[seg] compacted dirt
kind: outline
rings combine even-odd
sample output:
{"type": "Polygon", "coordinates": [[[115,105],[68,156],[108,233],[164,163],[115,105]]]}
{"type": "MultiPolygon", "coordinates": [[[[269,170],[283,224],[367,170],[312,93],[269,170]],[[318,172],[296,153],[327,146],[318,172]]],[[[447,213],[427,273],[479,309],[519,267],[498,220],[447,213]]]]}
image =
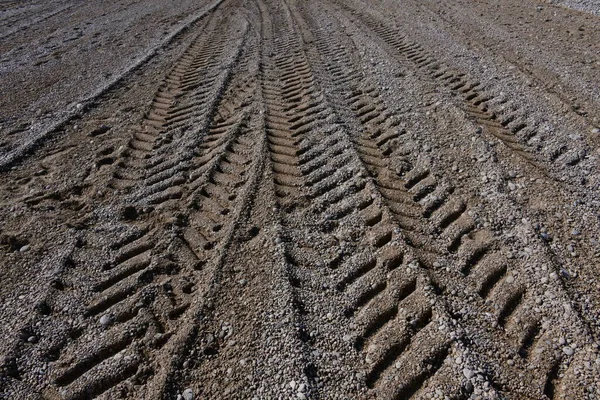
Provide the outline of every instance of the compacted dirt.
{"type": "Polygon", "coordinates": [[[15,399],[600,399],[600,20],[597,1],[550,2],[527,0],[375,0],[223,0],[47,1],[0,1],[0,398],[15,399]]]}

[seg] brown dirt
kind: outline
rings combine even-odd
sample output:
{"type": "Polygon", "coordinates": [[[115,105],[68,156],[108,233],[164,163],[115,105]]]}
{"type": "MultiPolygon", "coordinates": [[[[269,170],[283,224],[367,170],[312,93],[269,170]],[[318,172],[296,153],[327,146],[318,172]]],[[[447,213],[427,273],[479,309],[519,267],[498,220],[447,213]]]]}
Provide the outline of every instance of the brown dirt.
{"type": "Polygon", "coordinates": [[[600,243],[598,158],[600,154],[600,26],[592,1],[580,1],[576,10],[542,1],[363,1],[234,0],[159,2],[148,0],[79,3],[57,0],[50,2],[1,2],[0,113],[0,397],[29,399],[154,398],[359,399],[598,399],[600,395],[600,243]]]}

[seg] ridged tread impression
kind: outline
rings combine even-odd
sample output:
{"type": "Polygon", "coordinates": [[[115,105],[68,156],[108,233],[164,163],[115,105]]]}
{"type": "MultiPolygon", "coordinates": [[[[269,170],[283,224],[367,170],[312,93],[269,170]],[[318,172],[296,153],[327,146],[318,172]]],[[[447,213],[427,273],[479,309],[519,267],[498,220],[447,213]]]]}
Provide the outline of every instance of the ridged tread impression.
{"type": "MultiPolygon", "coordinates": [[[[413,42],[401,32],[391,27],[366,12],[362,12],[357,15],[364,25],[377,35],[386,45],[392,55],[403,61],[410,61],[429,79],[442,85],[457,95],[463,101],[466,113],[474,122],[482,126],[488,132],[503,143],[511,152],[545,175],[546,173],[533,154],[526,149],[525,143],[535,137],[539,132],[527,121],[527,111],[520,105],[513,102],[508,96],[499,97],[491,93],[477,80],[438,61],[432,54],[417,43],[413,42]]],[[[341,7],[354,13],[355,11],[345,4],[340,4],[341,7]]]]}
{"type": "Polygon", "coordinates": [[[186,323],[182,323],[165,353],[178,354],[160,367],[161,371],[157,374],[158,388],[148,392],[173,393],[180,389],[181,370],[185,369],[183,361],[187,358],[191,349],[197,347],[198,333],[209,312],[206,305],[219,286],[215,284],[221,275],[221,267],[241,215],[256,187],[256,181],[261,164],[259,157],[264,153],[261,130],[254,128],[257,124],[256,100],[258,68],[258,33],[248,25],[248,31],[240,30],[245,39],[232,46],[235,56],[234,63],[226,74],[223,87],[210,114],[207,132],[198,146],[199,150],[192,159],[189,178],[185,185],[183,201],[174,201],[169,210],[186,207],[185,215],[177,231],[177,242],[181,245],[177,254],[178,263],[194,270],[197,277],[196,286],[200,288],[192,305],[185,315],[186,323]]]}
{"type": "MultiPolygon", "coordinates": [[[[53,386],[47,390],[59,392],[62,398],[74,399],[93,398],[101,395],[110,397],[123,395],[131,385],[146,385],[157,373],[163,380],[168,373],[158,373],[166,367],[157,362],[163,347],[183,329],[181,319],[202,294],[196,291],[201,285],[198,274],[221,250],[225,233],[233,223],[241,192],[248,184],[249,169],[255,157],[258,142],[248,124],[248,117],[255,91],[255,80],[252,75],[257,73],[257,64],[249,68],[248,61],[256,51],[256,46],[248,49],[244,57],[240,57],[243,40],[237,39],[233,51],[234,57],[242,60],[232,67],[237,73],[231,78],[232,71],[225,73],[220,95],[216,97],[208,112],[205,135],[201,136],[189,180],[187,200],[171,207],[186,210],[187,218],[171,221],[178,228],[170,233],[146,228],[126,240],[118,240],[109,246],[111,256],[98,273],[90,270],[91,292],[82,313],[83,322],[48,347],[47,353],[55,362],[52,374],[53,386]],[[109,323],[100,325],[101,318],[109,323]]],[[[146,187],[172,179],[157,172],[158,178],[146,178],[146,187]]],[[[64,292],[57,294],[58,299],[48,299],[52,303],[57,303],[76,294],[64,292]]]]}
{"type": "Polygon", "coordinates": [[[255,77],[256,71],[249,73],[245,71],[248,55],[254,53],[255,47],[248,46],[245,34],[242,38],[235,38],[230,47],[234,49],[234,58],[227,68],[221,72],[215,82],[215,89],[201,119],[196,120],[193,127],[183,130],[182,134],[175,137],[172,142],[165,146],[151,158],[146,168],[146,177],[136,197],[137,201],[151,204],[162,209],[176,207],[181,202],[193,202],[209,173],[215,179],[219,178],[218,174],[210,171],[214,170],[223,157],[229,157],[231,162],[227,166],[234,168],[239,162],[231,152],[234,146],[239,153],[239,144],[235,140],[248,118],[251,106],[256,90],[255,77]]]}
{"type": "MultiPolygon", "coordinates": [[[[389,168],[394,147],[388,145],[399,136],[394,128],[395,115],[386,108],[375,87],[364,74],[360,76],[352,67],[352,61],[346,52],[352,47],[349,43],[339,43],[335,41],[336,35],[319,29],[317,24],[310,30],[316,39],[315,44],[336,89],[345,100],[349,112],[357,123],[360,134],[354,141],[359,156],[373,177],[377,188],[401,228],[410,246],[416,248],[420,259],[427,265],[432,247],[442,247],[435,243],[431,246],[423,245],[420,235],[414,235],[414,226],[419,224],[419,218],[425,218],[434,223],[432,229],[426,230],[426,234],[434,232],[458,262],[461,272],[466,278],[461,290],[469,287],[474,289],[491,308],[497,325],[502,328],[508,341],[522,360],[522,368],[537,365],[536,374],[529,374],[525,380],[528,384],[546,382],[556,385],[561,382],[553,372],[560,361],[544,343],[543,337],[547,337],[551,332],[542,332],[541,317],[530,312],[535,306],[533,297],[526,292],[524,282],[515,282],[512,271],[524,271],[525,265],[517,265],[506,258],[507,250],[500,248],[490,233],[483,230],[475,231],[475,223],[469,215],[467,204],[455,196],[453,188],[447,185],[438,185],[436,180],[428,170],[412,169],[410,162],[401,177],[389,168]]],[[[382,220],[382,212],[372,210],[366,220],[369,226],[382,220]]],[[[371,261],[358,270],[370,271],[375,264],[371,261]]],[[[370,284],[373,291],[380,290],[384,285],[370,284]]]]}
{"type": "Polygon", "coordinates": [[[65,398],[89,398],[114,387],[126,379],[141,383],[157,372],[158,367],[147,357],[158,357],[160,350],[181,328],[179,320],[202,293],[195,292],[199,284],[197,276],[212,259],[219,254],[227,227],[232,224],[240,192],[246,185],[255,148],[255,140],[251,139],[248,127],[243,122],[228,147],[207,173],[204,184],[196,191],[180,237],[185,245],[175,253],[176,246],[161,247],[147,237],[158,236],[151,232],[118,249],[113,261],[105,266],[105,272],[94,288],[97,293],[86,308],[86,317],[97,323],[102,316],[107,315],[114,321],[109,328],[100,335],[96,331],[87,332],[64,349],[67,359],[58,358],[58,365],[66,366],[55,371],[55,382],[65,398]],[[128,360],[126,364],[119,366],[122,359],[128,360]],[[80,355],[75,359],[71,358],[73,354],[80,355]]]}
{"type": "Polygon", "coordinates": [[[329,113],[323,106],[323,97],[315,87],[312,71],[303,55],[303,51],[299,44],[291,39],[289,32],[279,32],[280,40],[274,43],[274,56],[266,58],[263,80],[263,94],[266,107],[266,116],[265,120],[268,144],[275,183],[275,192],[282,208],[291,207],[306,203],[308,192],[307,186],[317,185],[320,179],[307,177],[318,167],[318,158],[324,154],[309,150],[309,142],[314,139],[308,135],[324,123],[329,113]]]}
{"type": "MultiPolygon", "coordinates": [[[[345,227],[350,225],[362,234],[354,239],[359,241],[361,250],[355,257],[350,254],[319,254],[321,258],[325,257],[339,294],[339,305],[350,322],[358,326],[354,335],[355,348],[366,358],[367,384],[384,398],[400,398],[408,392],[419,393],[430,384],[437,371],[451,364],[449,356],[455,339],[438,328],[438,324],[449,317],[441,301],[432,308],[433,287],[424,273],[407,271],[421,271],[411,249],[402,244],[396,223],[388,209],[380,207],[381,199],[376,188],[370,185],[361,170],[361,161],[349,140],[348,132],[340,124],[329,122],[338,120],[325,96],[316,84],[307,90],[315,94],[327,124],[310,125],[304,130],[312,145],[293,160],[299,177],[303,177],[294,187],[301,185],[307,206],[285,210],[282,219],[286,255],[293,285],[301,305],[313,296],[306,276],[319,274],[311,260],[312,249],[304,244],[306,236],[317,242],[324,233],[298,224],[302,216],[313,215],[323,221],[315,226],[345,227]],[[393,376],[397,385],[381,384],[393,376]],[[400,361],[405,366],[400,372],[395,366],[400,361]],[[374,346],[379,350],[371,351],[374,346]]],[[[295,43],[284,35],[281,56],[300,69],[310,62],[302,52],[295,57],[295,43]]],[[[453,377],[445,380],[447,386],[459,394],[462,384],[453,377]]],[[[289,111],[302,110],[303,103],[296,102],[289,111]]],[[[278,163],[273,163],[277,184],[278,163]]],[[[272,97],[276,101],[280,100],[279,91],[272,97]]],[[[311,321],[309,317],[304,323],[310,328],[311,321]]],[[[292,99],[300,99],[296,93],[292,93],[292,99]]],[[[302,82],[302,78],[294,78],[294,82],[302,82]]],[[[279,192],[280,198],[290,194],[279,192]]],[[[294,31],[285,35],[297,35],[294,31]]]]}
{"type": "Polygon", "coordinates": [[[229,23],[225,20],[220,22],[215,18],[211,18],[204,27],[208,34],[200,34],[187,49],[164,79],[155,94],[149,109],[140,125],[132,134],[127,146],[122,152],[116,163],[112,179],[109,185],[115,189],[124,190],[130,189],[148,177],[152,180],[153,168],[167,157],[160,157],[161,147],[172,143],[184,131],[200,121],[210,110],[221,81],[220,70],[224,63],[224,53],[228,39],[233,35],[225,29],[229,23]]]}

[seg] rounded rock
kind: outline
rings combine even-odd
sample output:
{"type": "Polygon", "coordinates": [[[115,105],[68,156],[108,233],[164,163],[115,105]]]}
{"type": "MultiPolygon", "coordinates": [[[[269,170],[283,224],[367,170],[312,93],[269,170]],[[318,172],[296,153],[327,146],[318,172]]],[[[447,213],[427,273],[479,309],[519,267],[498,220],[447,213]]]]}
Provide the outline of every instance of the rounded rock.
{"type": "Polygon", "coordinates": [[[104,326],[108,326],[108,325],[112,324],[113,320],[112,316],[108,315],[110,314],[104,314],[100,319],[100,324],[104,326]]]}
{"type": "Polygon", "coordinates": [[[567,346],[562,349],[564,353],[568,356],[572,356],[574,353],[574,349],[568,346],[567,346]]]}
{"type": "Polygon", "coordinates": [[[566,343],[566,339],[564,337],[560,337],[558,341],[560,345],[565,345],[566,343]]]}
{"type": "Polygon", "coordinates": [[[194,398],[194,394],[192,390],[193,389],[188,388],[184,390],[182,394],[184,400],[193,400],[194,398]]]}
{"type": "Polygon", "coordinates": [[[474,377],[475,375],[475,373],[471,370],[467,368],[464,368],[463,371],[463,376],[464,374],[465,378],[470,379],[474,377]]]}

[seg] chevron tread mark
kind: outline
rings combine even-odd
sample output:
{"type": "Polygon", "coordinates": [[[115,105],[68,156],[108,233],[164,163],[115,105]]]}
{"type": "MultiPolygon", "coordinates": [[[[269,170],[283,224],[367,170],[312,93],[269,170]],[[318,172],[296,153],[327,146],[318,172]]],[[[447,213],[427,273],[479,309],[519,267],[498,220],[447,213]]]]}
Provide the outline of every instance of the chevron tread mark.
{"type": "MultiPolygon", "coordinates": [[[[313,29],[317,49],[328,61],[325,68],[331,75],[339,90],[346,99],[349,110],[358,123],[359,136],[355,141],[357,153],[373,176],[375,184],[392,212],[398,204],[404,212],[405,222],[407,206],[413,205],[412,224],[402,224],[398,214],[394,215],[404,231],[408,231],[407,237],[409,245],[417,245],[422,261],[427,264],[443,253],[433,252],[433,258],[429,253],[422,236],[436,234],[451,254],[455,254],[463,265],[461,272],[470,278],[479,292],[493,307],[496,323],[505,330],[507,337],[522,358],[528,358],[533,350],[537,355],[548,354],[544,346],[538,346],[541,335],[541,322],[539,318],[531,318],[529,310],[535,307],[532,303],[532,297],[525,293],[522,284],[514,282],[513,273],[507,273],[507,262],[489,234],[485,231],[475,232],[475,223],[467,213],[468,205],[454,195],[454,189],[447,185],[439,185],[434,177],[428,170],[416,169],[405,171],[402,177],[388,169],[388,149],[384,145],[399,135],[393,131],[394,125],[383,125],[390,120],[394,120],[393,112],[389,112],[379,97],[378,91],[362,75],[360,79],[366,88],[349,85],[358,80],[357,75],[351,68],[352,63],[344,51],[348,46],[335,43],[333,35],[327,34],[320,37],[320,29],[313,29]],[[433,223],[432,229],[424,231],[420,238],[414,235],[412,226],[421,226],[419,218],[425,218],[433,223]],[[475,270],[474,276],[468,276],[475,270]]],[[[358,298],[357,305],[364,306],[386,290],[386,284],[370,281],[364,285],[368,289],[358,298]]],[[[397,314],[389,307],[365,331],[369,336],[397,314]]],[[[540,361],[545,355],[535,360],[529,359],[532,365],[539,363],[547,367],[541,369],[540,380],[548,374],[555,361],[550,364],[540,361]]],[[[374,383],[381,374],[380,367],[388,364],[380,363],[373,373],[367,375],[367,382],[374,383]]],[[[381,212],[374,212],[366,220],[369,225],[377,224],[381,217],[381,212]]],[[[357,271],[373,271],[373,265],[371,261],[357,271]]],[[[346,288],[348,282],[353,282],[357,277],[353,276],[337,287],[346,288]]],[[[365,340],[361,338],[358,347],[363,348],[365,340]]],[[[401,341],[395,349],[401,349],[405,346],[401,341]]],[[[414,393],[407,389],[403,394],[414,393]]]]}

